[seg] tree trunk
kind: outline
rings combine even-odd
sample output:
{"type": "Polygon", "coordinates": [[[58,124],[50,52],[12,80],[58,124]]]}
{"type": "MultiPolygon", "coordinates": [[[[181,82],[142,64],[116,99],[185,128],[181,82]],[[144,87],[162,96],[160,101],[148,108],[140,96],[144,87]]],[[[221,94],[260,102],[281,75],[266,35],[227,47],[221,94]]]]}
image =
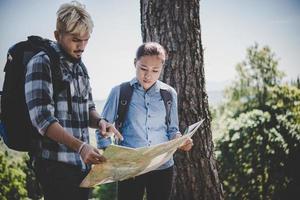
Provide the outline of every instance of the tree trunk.
{"type": "Polygon", "coordinates": [[[201,41],[199,11],[199,1],[195,0],[141,0],[141,25],[143,42],[153,41],[158,42],[164,46],[168,53],[168,58],[161,79],[175,88],[178,93],[178,103],[180,126],[181,131],[187,126],[201,119],[205,119],[200,131],[193,136],[194,145],[192,150],[189,153],[177,152],[175,156],[176,173],[176,177],[172,194],[172,199],[185,200],[214,200],[223,199],[223,190],[218,175],[216,163],[213,152],[213,146],[209,115],[207,94],[205,88],[205,84],[203,62],[203,51],[201,41]]]}

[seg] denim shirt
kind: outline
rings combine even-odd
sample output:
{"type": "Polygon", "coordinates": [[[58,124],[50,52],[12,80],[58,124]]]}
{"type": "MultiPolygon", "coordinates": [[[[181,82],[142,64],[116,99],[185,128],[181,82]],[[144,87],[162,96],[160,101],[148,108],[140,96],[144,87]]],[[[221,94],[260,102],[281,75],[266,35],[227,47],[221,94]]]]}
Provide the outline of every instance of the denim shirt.
{"type": "MultiPolygon", "coordinates": [[[[145,91],[136,78],[135,78],[130,81],[131,86],[133,86],[133,94],[130,102],[128,111],[124,121],[121,133],[124,139],[119,145],[135,148],[156,145],[171,140],[179,130],[178,125],[177,96],[176,91],[170,86],[158,80],[149,90],[145,91]],[[172,104],[170,117],[171,121],[168,129],[165,122],[166,112],[164,103],[160,93],[160,89],[167,89],[171,92],[172,98],[172,104]]],[[[120,90],[120,84],[112,89],[103,109],[102,116],[111,123],[114,123],[117,117],[118,105],[120,90]]],[[[98,148],[104,148],[110,144],[109,139],[102,138],[101,134],[97,133],[96,136],[98,148]]],[[[157,169],[166,169],[174,164],[173,157],[171,159],[157,169]]]]}

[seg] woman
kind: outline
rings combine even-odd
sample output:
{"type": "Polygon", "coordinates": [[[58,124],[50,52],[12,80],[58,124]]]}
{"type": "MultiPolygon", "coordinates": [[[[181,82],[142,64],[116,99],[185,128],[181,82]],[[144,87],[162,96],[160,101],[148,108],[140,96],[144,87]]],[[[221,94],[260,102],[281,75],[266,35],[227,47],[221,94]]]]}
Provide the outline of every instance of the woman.
{"type": "MultiPolygon", "coordinates": [[[[182,136],[178,128],[177,95],[175,90],[170,86],[158,80],[160,76],[166,58],[166,54],[164,48],[160,44],[153,42],[143,44],[138,48],[134,62],[136,70],[136,77],[129,82],[133,89],[133,93],[130,101],[128,110],[123,124],[119,131],[121,132],[123,137],[119,145],[135,148],[154,145],[168,141],[182,136]],[[172,102],[170,112],[170,123],[166,125],[166,108],[160,92],[161,89],[169,91],[172,97],[172,102]]],[[[118,200],[142,200],[146,189],[148,200],[165,200],[169,199],[172,187],[173,173],[173,168],[174,162],[172,158],[155,170],[139,176],[118,182],[118,200]]],[[[108,122],[114,123],[117,119],[118,106],[120,93],[120,84],[112,89],[108,99],[104,107],[102,115],[108,122]]],[[[105,148],[108,143],[105,139],[109,133],[101,133],[97,134],[98,148],[105,148]]],[[[190,138],[180,149],[186,151],[190,150],[193,144],[190,138]]]]}

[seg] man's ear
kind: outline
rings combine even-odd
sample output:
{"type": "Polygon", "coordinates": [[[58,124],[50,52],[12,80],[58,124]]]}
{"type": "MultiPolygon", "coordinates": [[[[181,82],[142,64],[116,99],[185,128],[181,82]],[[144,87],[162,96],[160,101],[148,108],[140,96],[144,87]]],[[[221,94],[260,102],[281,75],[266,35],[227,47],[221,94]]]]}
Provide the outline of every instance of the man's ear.
{"type": "Polygon", "coordinates": [[[55,39],[58,41],[59,39],[59,33],[56,29],[54,32],[55,39]]]}

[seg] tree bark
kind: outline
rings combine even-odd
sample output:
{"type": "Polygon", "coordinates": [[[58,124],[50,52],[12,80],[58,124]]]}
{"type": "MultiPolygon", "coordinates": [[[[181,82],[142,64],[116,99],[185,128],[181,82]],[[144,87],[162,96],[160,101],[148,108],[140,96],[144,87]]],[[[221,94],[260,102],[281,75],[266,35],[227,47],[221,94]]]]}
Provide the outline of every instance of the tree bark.
{"type": "Polygon", "coordinates": [[[187,153],[179,152],[175,153],[176,177],[172,194],[172,199],[185,200],[214,200],[223,199],[223,192],[221,183],[218,176],[216,162],[213,152],[213,146],[209,112],[208,101],[205,85],[203,57],[203,51],[201,41],[201,34],[199,14],[199,0],[141,0],[141,25],[143,42],[153,41],[158,42],[164,46],[168,53],[168,58],[161,77],[162,80],[175,88],[178,94],[178,107],[181,131],[189,125],[201,119],[205,119],[204,123],[200,129],[193,137],[194,145],[191,151],[187,153]]]}

